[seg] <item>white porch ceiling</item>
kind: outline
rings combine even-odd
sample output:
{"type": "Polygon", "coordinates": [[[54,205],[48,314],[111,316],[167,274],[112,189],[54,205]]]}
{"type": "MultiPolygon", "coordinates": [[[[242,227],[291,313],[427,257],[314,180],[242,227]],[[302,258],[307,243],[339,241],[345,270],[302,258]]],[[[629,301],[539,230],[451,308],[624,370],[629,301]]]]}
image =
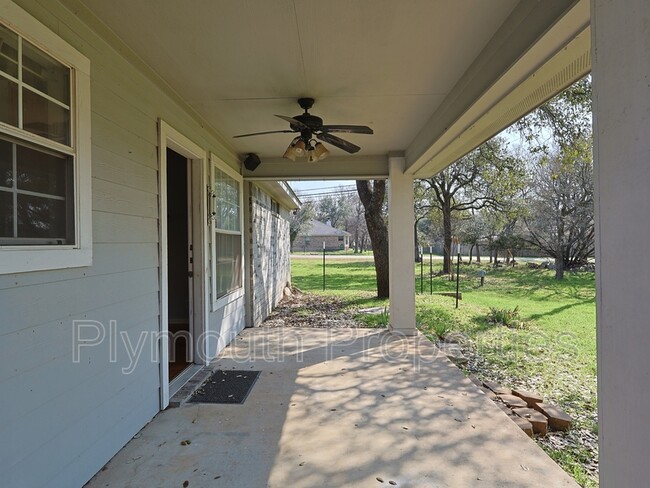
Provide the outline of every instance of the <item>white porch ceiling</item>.
{"type": "MultiPolygon", "coordinates": [[[[432,123],[441,107],[452,114],[452,122],[467,111],[467,102],[458,89],[469,72],[476,82],[465,91],[476,99],[504,73],[485,70],[486,76],[470,71],[490,43],[500,39],[508,56],[498,68],[506,70],[532,46],[520,31],[536,37],[547,30],[576,2],[572,0],[401,0],[195,0],[183,3],[177,0],[83,0],[84,4],[162,78],[228,142],[237,153],[257,152],[264,161],[278,161],[293,135],[277,134],[232,140],[235,134],[284,129],[289,125],[272,114],[295,115],[301,112],[295,100],[303,95],[317,99],[311,112],[330,124],[359,124],[372,126],[375,135],[341,135],[362,148],[356,157],[368,158],[376,155],[383,165],[389,152],[400,151],[410,156],[410,164],[421,172],[434,154],[426,154],[442,130],[432,123]]],[[[347,153],[328,145],[332,153],[331,160],[345,166],[347,153]]],[[[493,61],[499,58],[499,50],[491,53],[493,61]]]]}

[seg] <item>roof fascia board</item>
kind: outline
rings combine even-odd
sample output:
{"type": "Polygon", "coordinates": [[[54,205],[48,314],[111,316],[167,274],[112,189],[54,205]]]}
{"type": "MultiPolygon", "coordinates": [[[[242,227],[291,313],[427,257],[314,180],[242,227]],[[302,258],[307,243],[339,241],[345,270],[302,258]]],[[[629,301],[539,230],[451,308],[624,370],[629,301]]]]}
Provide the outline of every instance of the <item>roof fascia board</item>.
{"type": "MultiPolygon", "coordinates": [[[[589,0],[546,0],[542,2],[531,2],[522,0],[466,72],[440,107],[433,115],[406,150],[407,173],[416,175],[428,174],[422,169],[430,160],[478,121],[488,111],[529,78],[589,26],[589,0]]],[[[474,148],[468,147],[466,153],[474,148]]]]}

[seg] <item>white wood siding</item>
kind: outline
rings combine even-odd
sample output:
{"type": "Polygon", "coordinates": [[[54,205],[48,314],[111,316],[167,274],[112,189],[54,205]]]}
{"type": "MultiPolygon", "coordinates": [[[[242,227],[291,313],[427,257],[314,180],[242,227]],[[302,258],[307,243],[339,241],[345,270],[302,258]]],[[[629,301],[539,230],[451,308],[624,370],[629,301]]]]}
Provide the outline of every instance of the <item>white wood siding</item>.
{"type": "MultiPolygon", "coordinates": [[[[0,439],[0,484],[5,486],[69,488],[82,485],[155,415],[159,407],[159,365],[150,359],[148,341],[143,359],[129,376],[121,371],[129,362],[118,333],[125,332],[135,345],[140,334],[159,330],[157,121],[160,117],[205,149],[213,152],[228,164],[238,169],[237,159],[197,117],[145,69],[135,68],[137,62],[116,39],[104,39],[95,33],[104,29],[86,18],[83,8],[74,13],[55,0],[16,0],[18,4],[91,60],[92,130],[93,263],[91,267],[0,276],[0,439]],[[94,348],[83,348],[79,363],[72,362],[72,320],[96,320],[108,326],[110,320],[116,320],[118,335],[115,364],[109,361],[108,341],[94,348]]],[[[216,354],[244,324],[243,298],[210,315],[209,330],[221,333],[219,341],[212,341],[209,351],[216,354]]]]}

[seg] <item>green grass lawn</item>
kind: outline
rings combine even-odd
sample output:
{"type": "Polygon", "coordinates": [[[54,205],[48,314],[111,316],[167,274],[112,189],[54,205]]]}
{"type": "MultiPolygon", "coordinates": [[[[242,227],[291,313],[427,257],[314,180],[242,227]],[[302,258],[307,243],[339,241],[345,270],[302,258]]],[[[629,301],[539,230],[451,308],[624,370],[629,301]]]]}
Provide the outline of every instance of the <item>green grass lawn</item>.
{"type": "MultiPolygon", "coordinates": [[[[521,264],[515,268],[493,268],[489,266],[461,265],[460,286],[463,298],[457,310],[453,298],[429,294],[428,259],[424,271],[424,293],[420,294],[420,265],[416,264],[416,304],[418,328],[432,339],[439,333],[452,330],[465,333],[471,340],[471,346],[481,361],[479,373],[508,386],[532,389],[542,394],[550,401],[559,405],[575,418],[575,432],[597,433],[596,412],[596,345],[594,273],[567,273],[564,281],[555,281],[553,271],[530,269],[521,264]],[[486,319],[491,307],[511,310],[518,306],[521,324],[517,329],[492,324],[486,319]],[[486,270],[485,286],[479,287],[478,269],[486,270]]],[[[375,277],[373,261],[326,262],[326,293],[336,295],[351,307],[361,308],[388,304],[375,298],[375,277]]],[[[583,487],[597,486],[596,480],[583,469],[580,460],[591,455],[577,444],[569,449],[555,450],[549,445],[542,445],[583,487]]],[[[303,291],[322,293],[322,261],[292,257],[292,283],[303,291]]],[[[444,276],[434,276],[433,292],[455,291],[456,284],[444,276]]],[[[359,315],[370,326],[383,326],[386,319],[380,315],[359,315]]],[[[441,263],[434,261],[434,272],[439,271],[441,263]]]]}

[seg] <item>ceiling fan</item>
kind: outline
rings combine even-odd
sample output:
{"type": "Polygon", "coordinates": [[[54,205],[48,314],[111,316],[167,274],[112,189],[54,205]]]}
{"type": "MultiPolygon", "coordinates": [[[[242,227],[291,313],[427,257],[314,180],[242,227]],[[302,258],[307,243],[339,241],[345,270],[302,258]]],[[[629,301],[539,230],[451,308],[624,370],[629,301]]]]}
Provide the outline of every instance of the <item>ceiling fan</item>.
{"type": "Polygon", "coordinates": [[[293,139],[282,157],[295,161],[296,157],[307,156],[309,163],[324,159],[330,152],[323,144],[316,141],[314,137],[337,147],[349,153],[355,153],[359,151],[360,147],[333,134],[338,133],[373,134],[373,130],[368,126],[352,125],[323,125],[323,119],[308,112],[314,104],[314,98],[299,98],[298,103],[305,113],[291,117],[280,115],[274,115],[290,123],[290,130],[280,130],[268,131],[237,135],[236,138],[278,133],[301,133],[293,139]]]}

